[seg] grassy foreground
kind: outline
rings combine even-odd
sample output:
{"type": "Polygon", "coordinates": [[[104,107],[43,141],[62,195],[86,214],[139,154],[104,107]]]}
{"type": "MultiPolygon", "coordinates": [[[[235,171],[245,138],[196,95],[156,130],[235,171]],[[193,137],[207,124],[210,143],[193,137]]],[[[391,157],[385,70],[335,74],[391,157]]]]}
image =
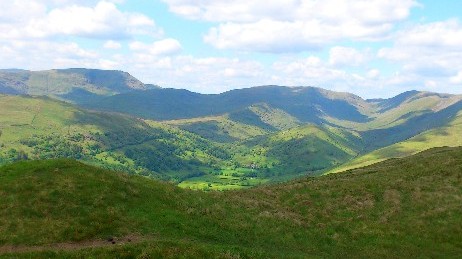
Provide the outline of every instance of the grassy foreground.
{"type": "Polygon", "coordinates": [[[20,162],[0,168],[0,257],[67,257],[72,258],[89,257],[100,258],[117,256],[123,258],[168,257],[264,258],[283,257],[293,258],[312,257],[433,257],[456,258],[462,254],[460,239],[462,228],[462,148],[440,148],[429,150],[407,158],[389,160],[364,168],[352,170],[347,173],[298,180],[283,184],[264,186],[248,190],[208,193],[183,189],[146,178],[103,170],[70,160],[55,160],[20,162]],[[138,236],[140,241],[136,242],[78,249],[53,248],[53,244],[60,243],[78,244],[90,240],[106,240],[111,237],[121,237],[138,236]],[[37,251],[18,249],[9,254],[5,247],[45,246],[37,251]]]}

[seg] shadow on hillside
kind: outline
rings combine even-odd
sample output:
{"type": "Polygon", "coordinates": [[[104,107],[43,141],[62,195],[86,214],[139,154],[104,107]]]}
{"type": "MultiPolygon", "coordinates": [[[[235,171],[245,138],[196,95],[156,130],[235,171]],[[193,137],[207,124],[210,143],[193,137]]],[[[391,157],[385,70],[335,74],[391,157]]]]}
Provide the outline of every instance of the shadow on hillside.
{"type": "Polygon", "coordinates": [[[462,101],[460,101],[442,110],[435,113],[426,113],[420,116],[412,118],[407,121],[406,122],[394,127],[383,129],[372,130],[361,133],[366,143],[366,151],[369,151],[390,145],[410,138],[425,131],[446,125],[454,119],[457,114],[462,108],[462,101]]]}

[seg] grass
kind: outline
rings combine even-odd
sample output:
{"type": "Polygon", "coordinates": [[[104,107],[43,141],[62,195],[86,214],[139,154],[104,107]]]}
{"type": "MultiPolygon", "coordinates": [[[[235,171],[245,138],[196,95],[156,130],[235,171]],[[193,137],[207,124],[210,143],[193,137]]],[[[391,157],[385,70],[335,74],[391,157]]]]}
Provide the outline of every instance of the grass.
{"type": "Polygon", "coordinates": [[[462,253],[460,238],[462,223],[460,203],[462,196],[462,148],[437,148],[407,158],[390,160],[344,173],[312,178],[306,178],[282,184],[263,186],[247,190],[220,192],[204,192],[187,190],[142,177],[107,171],[69,160],[28,161],[0,167],[0,241],[0,245],[44,245],[62,242],[105,239],[109,236],[124,236],[134,234],[152,238],[139,243],[68,251],[52,250],[2,255],[6,257],[138,257],[170,257],[262,258],[351,257],[386,257],[391,258],[414,257],[433,257],[456,258],[462,253]]]}
{"type": "Polygon", "coordinates": [[[66,103],[42,97],[0,96],[0,164],[8,163],[17,159],[17,152],[23,152],[31,159],[38,159],[68,157],[77,158],[88,163],[114,169],[130,171],[134,173],[148,174],[157,177],[161,176],[167,179],[174,177],[184,178],[193,171],[199,171],[206,165],[213,167],[221,163],[221,158],[215,157],[224,155],[224,151],[212,143],[186,131],[157,123],[143,120],[124,115],[90,111],[81,109],[66,103]]]}
{"type": "MultiPolygon", "coordinates": [[[[44,159],[66,157],[78,159],[92,165],[170,180],[185,188],[215,190],[246,188],[270,182],[290,180],[303,175],[318,175],[341,165],[335,172],[371,164],[388,158],[406,156],[432,147],[462,144],[458,135],[460,131],[460,119],[452,122],[448,119],[459,106],[455,106],[448,112],[416,122],[416,126],[407,120],[417,114],[401,117],[412,108],[418,113],[434,108],[442,109],[461,97],[455,95],[447,100],[433,94],[419,99],[409,101],[382,114],[393,128],[360,132],[332,126],[308,124],[297,126],[300,122],[294,117],[280,109],[259,103],[225,115],[164,122],[139,119],[125,115],[84,110],[69,104],[42,97],[0,96],[0,164],[5,164],[26,156],[30,159],[44,159]],[[360,156],[373,149],[413,136],[432,120],[441,121],[442,125],[406,141],[360,156]]],[[[380,118],[369,122],[357,123],[377,127],[380,118]]]]}
{"type": "Polygon", "coordinates": [[[431,148],[445,146],[451,146],[453,147],[462,146],[462,138],[459,136],[462,131],[462,112],[459,112],[455,118],[448,124],[444,126],[424,132],[405,141],[400,142],[374,151],[359,157],[337,168],[333,169],[327,173],[336,173],[355,168],[357,168],[369,165],[392,158],[406,157],[431,148]]]}
{"type": "MultiPolygon", "coordinates": [[[[170,180],[189,188],[226,190],[227,189],[246,188],[271,181],[291,179],[308,171],[318,171],[345,161],[356,154],[355,138],[350,132],[332,127],[316,127],[312,125],[290,128],[295,125],[294,118],[284,118],[282,111],[263,105],[252,106],[249,110],[261,117],[260,126],[268,122],[269,127],[289,127],[289,129],[269,134],[269,130],[231,120],[228,116],[187,120],[165,123],[135,118],[125,115],[84,110],[70,104],[42,97],[8,96],[0,96],[0,164],[10,163],[24,154],[30,159],[44,159],[66,157],[75,158],[92,165],[170,180]],[[187,125],[216,136],[202,136],[180,129],[187,125]],[[236,143],[226,143],[230,138],[236,143]],[[238,176],[226,178],[226,174],[238,176]],[[213,130],[216,125],[218,131],[213,130]],[[250,169],[254,164],[256,168],[250,169]]],[[[245,116],[239,119],[249,119],[245,116]]]]}

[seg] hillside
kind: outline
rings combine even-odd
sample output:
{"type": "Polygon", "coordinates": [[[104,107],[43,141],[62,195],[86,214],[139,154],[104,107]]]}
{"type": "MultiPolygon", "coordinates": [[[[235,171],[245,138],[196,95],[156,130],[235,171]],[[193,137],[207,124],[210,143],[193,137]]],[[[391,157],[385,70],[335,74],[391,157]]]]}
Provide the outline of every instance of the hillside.
{"type": "Polygon", "coordinates": [[[126,72],[120,71],[90,69],[78,68],[73,68],[71,69],[60,69],[40,71],[14,70],[0,70],[0,94],[22,94],[51,96],[67,100],[79,102],[85,100],[93,99],[97,100],[99,95],[110,95],[129,92],[133,90],[143,90],[155,88],[156,86],[144,84],[126,72]]]}
{"type": "Polygon", "coordinates": [[[298,180],[282,184],[240,191],[206,193],[186,190],[145,178],[107,171],[69,160],[56,160],[20,162],[0,168],[0,196],[4,202],[0,203],[0,256],[29,258],[34,257],[111,257],[117,255],[127,257],[151,256],[156,257],[272,258],[341,257],[386,257],[390,258],[415,257],[457,257],[462,251],[460,236],[462,229],[460,202],[462,195],[462,148],[440,148],[430,150],[407,158],[390,160],[346,173],[298,180]]]}
{"type": "Polygon", "coordinates": [[[213,141],[226,143],[239,141],[296,127],[305,124],[328,125],[354,131],[361,135],[364,146],[362,152],[365,153],[403,141],[428,130],[446,125],[462,108],[462,96],[427,92],[410,91],[389,99],[364,100],[352,94],[335,92],[313,87],[263,86],[234,90],[219,94],[207,95],[174,89],[157,89],[140,92],[133,92],[105,97],[97,102],[91,101],[79,104],[89,108],[128,113],[139,117],[165,121],[169,124],[174,125],[213,141]]]}
{"type": "Polygon", "coordinates": [[[392,98],[365,100],[353,94],[336,92],[314,87],[261,86],[234,90],[218,94],[203,94],[177,89],[165,89],[143,83],[125,72],[90,69],[66,69],[45,71],[5,70],[0,71],[0,93],[45,95],[73,102],[84,107],[103,111],[124,113],[140,118],[164,121],[214,142],[225,143],[237,142],[306,124],[327,125],[346,129],[360,134],[364,145],[362,152],[365,153],[400,142],[415,136],[425,131],[444,126],[462,109],[462,95],[454,95],[414,91],[406,92],[392,98]]]}
{"type": "Polygon", "coordinates": [[[124,72],[88,69],[65,69],[44,71],[0,70],[0,91],[12,94],[31,94],[43,97],[0,96],[0,165],[20,159],[74,158],[91,164],[169,180],[187,188],[210,189],[233,189],[246,188],[274,181],[288,180],[301,175],[319,175],[345,163],[347,167],[368,164],[388,158],[413,154],[431,147],[457,145],[460,141],[454,136],[433,138],[424,134],[434,131],[436,136],[448,128],[462,109],[462,95],[454,95],[414,91],[406,92],[392,98],[365,100],[352,94],[336,92],[314,87],[263,86],[234,90],[219,94],[200,94],[185,90],[161,88],[143,83],[124,72]],[[76,106],[56,100],[56,98],[73,102],[76,106]]]}
{"type": "Polygon", "coordinates": [[[183,187],[199,189],[231,189],[246,188],[272,181],[281,181],[307,174],[318,174],[350,159],[358,154],[362,145],[360,136],[351,131],[325,126],[305,125],[296,127],[294,119],[264,105],[254,106],[234,114],[213,118],[189,120],[192,124],[183,120],[163,123],[131,117],[127,115],[92,111],[82,109],[70,104],[44,97],[0,96],[0,165],[23,159],[73,158],[106,168],[115,169],[172,181],[183,187]],[[224,134],[212,136],[215,132],[206,127],[201,131],[197,124],[205,125],[215,119],[224,134]],[[260,122],[252,125],[248,118],[255,119],[260,122]],[[293,123],[294,127],[290,126],[283,130],[288,125],[293,123]],[[256,116],[249,117],[250,112],[256,116]]]}
{"type": "Polygon", "coordinates": [[[379,149],[358,157],[353,160],[334,169],[329,171],[329,173],[335,173],[344,171],[350,169],[366,166],[391,158],[399,158],[409,156],[428,149],[436,147],[447,146],[455,147],[462,146],[462,140],[461,136],[462,128],[462,112],[459,112],[454,119],[447,124],[447,125],[423,132],[407,140],[379,149]]]}
{"type": "Polygon", "coordinates": [[[367,102],[351,94],[334,92],[312,87],[259,86],[250,88],[234,90],[219,94],[204,94],[194,93],[186,90],[170,89],[156,89],[140,92],[133,92],[106,97],[96,102],[84,102],[80,104],[88,108],[114,111],[132,114],[139,117],[158,120],[169,120],[211,116],[234,112],[245,109],[255,104],[265,104],[272,108],[282,110],[302,122],[319,123],[323,121],[323,116],[329,116],[337,119],[361,122],[367,119],[366,111],[362,106],[368,106],[367,102]]]}
{"type": "Polygon", "coordinates": [[[65,157],[78,159],[107,168],[116,169],[162,178],[168,180],[180,181],[184,177],[196,176],[221,165],[223,159],[228,157],[227,153],[220,147],[188,132],[156,123],[149,123],[126,115],[105,113],[83,110],[67,103],[40,97],[0,96],[0,164],[22,159],[44,159],[65,157]]]}
{"type": "Polygon", "coordinates": [[[280,109],[276,109],[271,107],[266,104],[255,104],[246,108],[222,115],[216,116],[203,117],[188,119],[182,119],[167,121],[165,123],[176,126],[188,131],[199,135],[207,139],[217,142],[221,142],[225,143],[246,140],[255,137],[265,135],[279,131],[286,130],[302,125],[298,120],[280,109]]]}

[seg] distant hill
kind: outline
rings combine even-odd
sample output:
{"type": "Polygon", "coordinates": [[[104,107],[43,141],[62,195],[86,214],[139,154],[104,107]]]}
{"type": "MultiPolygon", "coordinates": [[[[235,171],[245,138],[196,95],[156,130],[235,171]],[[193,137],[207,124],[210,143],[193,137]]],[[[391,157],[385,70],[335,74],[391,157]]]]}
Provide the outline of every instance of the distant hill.
{"type": "MultiPolygon", "coordinates": [[[[182,186],[197,189],[233,189],[246,188],[271,181],[280,181],[306,174],[317,174],[350,159],[358,153],[360,140],[352,132],[331,127],[308,125],[280,130],[276,128],[286,124],[292,120],[278,119],[282,124],[266,124],[271,130],[233,121],[224,117],[216,118],[223,127],[223,137],[232,135],[245,142],[226,141],[220,142],[217,136],[206,136],[207,130],[201,131],[196,128],[197,134],[182,129],[187,127],[141,119],[121,114],[85,110],[74,105],[46,97],[14,96],[0,95],[0,165],[23,159],[73,158],[102,167],[174,181],[182,186]],[[226,123],[234,123],[232,127],[226,123]]],[[[255,111],[265,118],[283,117],[281,112],[272,110],[265,106],[251,106],[255,111]]]]}
{"type": "Polygon", "coordinates": [[[234,90],[220,94],[209,95],[194,93],[186,90],[170,89],[155,89],[142,92],[133,92],[106,97],[96,102],[85,102],[80,104],[86,107],[97,109],[127,113],[140,117],[158,120],[170,120],[219,115],[235,112],[245,109],[253,105],[264,104],[272,108],[284,111],[302,122],[320,123],[324,121],[323,117],[327,116],[343,120],[359,122],[367,121],[367,109],[369,104],[360,98],[351,94],[334,92],[312,87],[263,86],[234,90]]]}
{"type": "Polygon", "coordinates": [[[125,115],[88,111],[67,103],[44,97],[0,96],[0,164],[10,163],[15,160],[28,159],[73,158],[103,167],[180,182],[181,179],[200,175],[221,165],[228,156],[225,150],[210,142],[186,131],[152,122],[148,122],[125,115]]]}
{"type": "Polygon", "coordinates": [[[400,158],[412,155],[431,148],[446,146],[457,147],[462,145],[462,139],[461,135],[462,129],[462,111],[459,111],[455,117],[451,117],[451,120],[443,126],[428,130],[421,133],[408,139],[383,148],[378,149],[364,155],[360,156],[349,162],[329,171],[329,173],[335,173],[376,163],[391,158],[400,158]]]}
{"type": "Polygon", "coordinates": [[[285,180],[301,175],[318,175],[347,162],[361,165],[365,161],[379,161],[397,153],[409,155],[431,147],[455,145],[454,136],[444,138],[420,137],[429,132],[446,132],[439,129],[453,128],[453,123],[462,111],[462,95],[455,95],[415,91],[406,92],[392,98],[365,100],[353,94],[331,91],[315,87],[292,87],[269,85],[234,90],[218,94],[201,94],[182,89],[163,88],[143,83],[125,72],[75,68],[71,69],[42,71],[0,70],[0,92],[12,95],[38,95],[42,98],[4,96],[1,109],[0,126],[4,133],[0,140],[4,146],[0,153],[0,163],[25,155],[32,158],[72,157],[104,165],[172,180],[186,187],[204,189],[232,189],[245,188],[276,180],[285,180]],[[391,152],[396,146],[411,141],[420,148],[391,152]],[[75,128],[77,133],[86,136],[82,146],[66,129],[75,128]],[[54,101],[50,98],[72,102],[80,107],[54,101]],[[53,107],[44,112],[41,107],[53,107]],[[61,141],[66,144],[55,148],[61,141]],[[17,136],[9,140],[4,136],[17,136]]]}
{"type": "Polygon", "coordinates": [[[462,218],[460,214],[462,148],[437,148],[403,159],[393,159],[347,173],[304,179],[242,191],[222,192],[200,192],[181,189],[172,185],[137,176],[111,172],[69,160],[26,161],[0,167],[0,223],[0,257],[49,258],[107,258],[123,256],[129,258],[148,257],[169,258],[173,257],[196,258],[305,258],[309,257],[350,258],[418,258],[422,257],[457,258],[462,252],[460,237],[462,230],[462,218]]]}
{"type": "Polygon", "coordinates": [[[126,72],[120,71],[77,68],[60,69],[41,71],[13,70],[0,70],[0,93],[7,94],[17,94],[40,95],[52,96],[72,101],[81,101],[89,97],[93,97],[101,95],[111,95],[129,92],[133,90],[143,90],[157,88],[153,85],[146,85],[126,72]]]}

